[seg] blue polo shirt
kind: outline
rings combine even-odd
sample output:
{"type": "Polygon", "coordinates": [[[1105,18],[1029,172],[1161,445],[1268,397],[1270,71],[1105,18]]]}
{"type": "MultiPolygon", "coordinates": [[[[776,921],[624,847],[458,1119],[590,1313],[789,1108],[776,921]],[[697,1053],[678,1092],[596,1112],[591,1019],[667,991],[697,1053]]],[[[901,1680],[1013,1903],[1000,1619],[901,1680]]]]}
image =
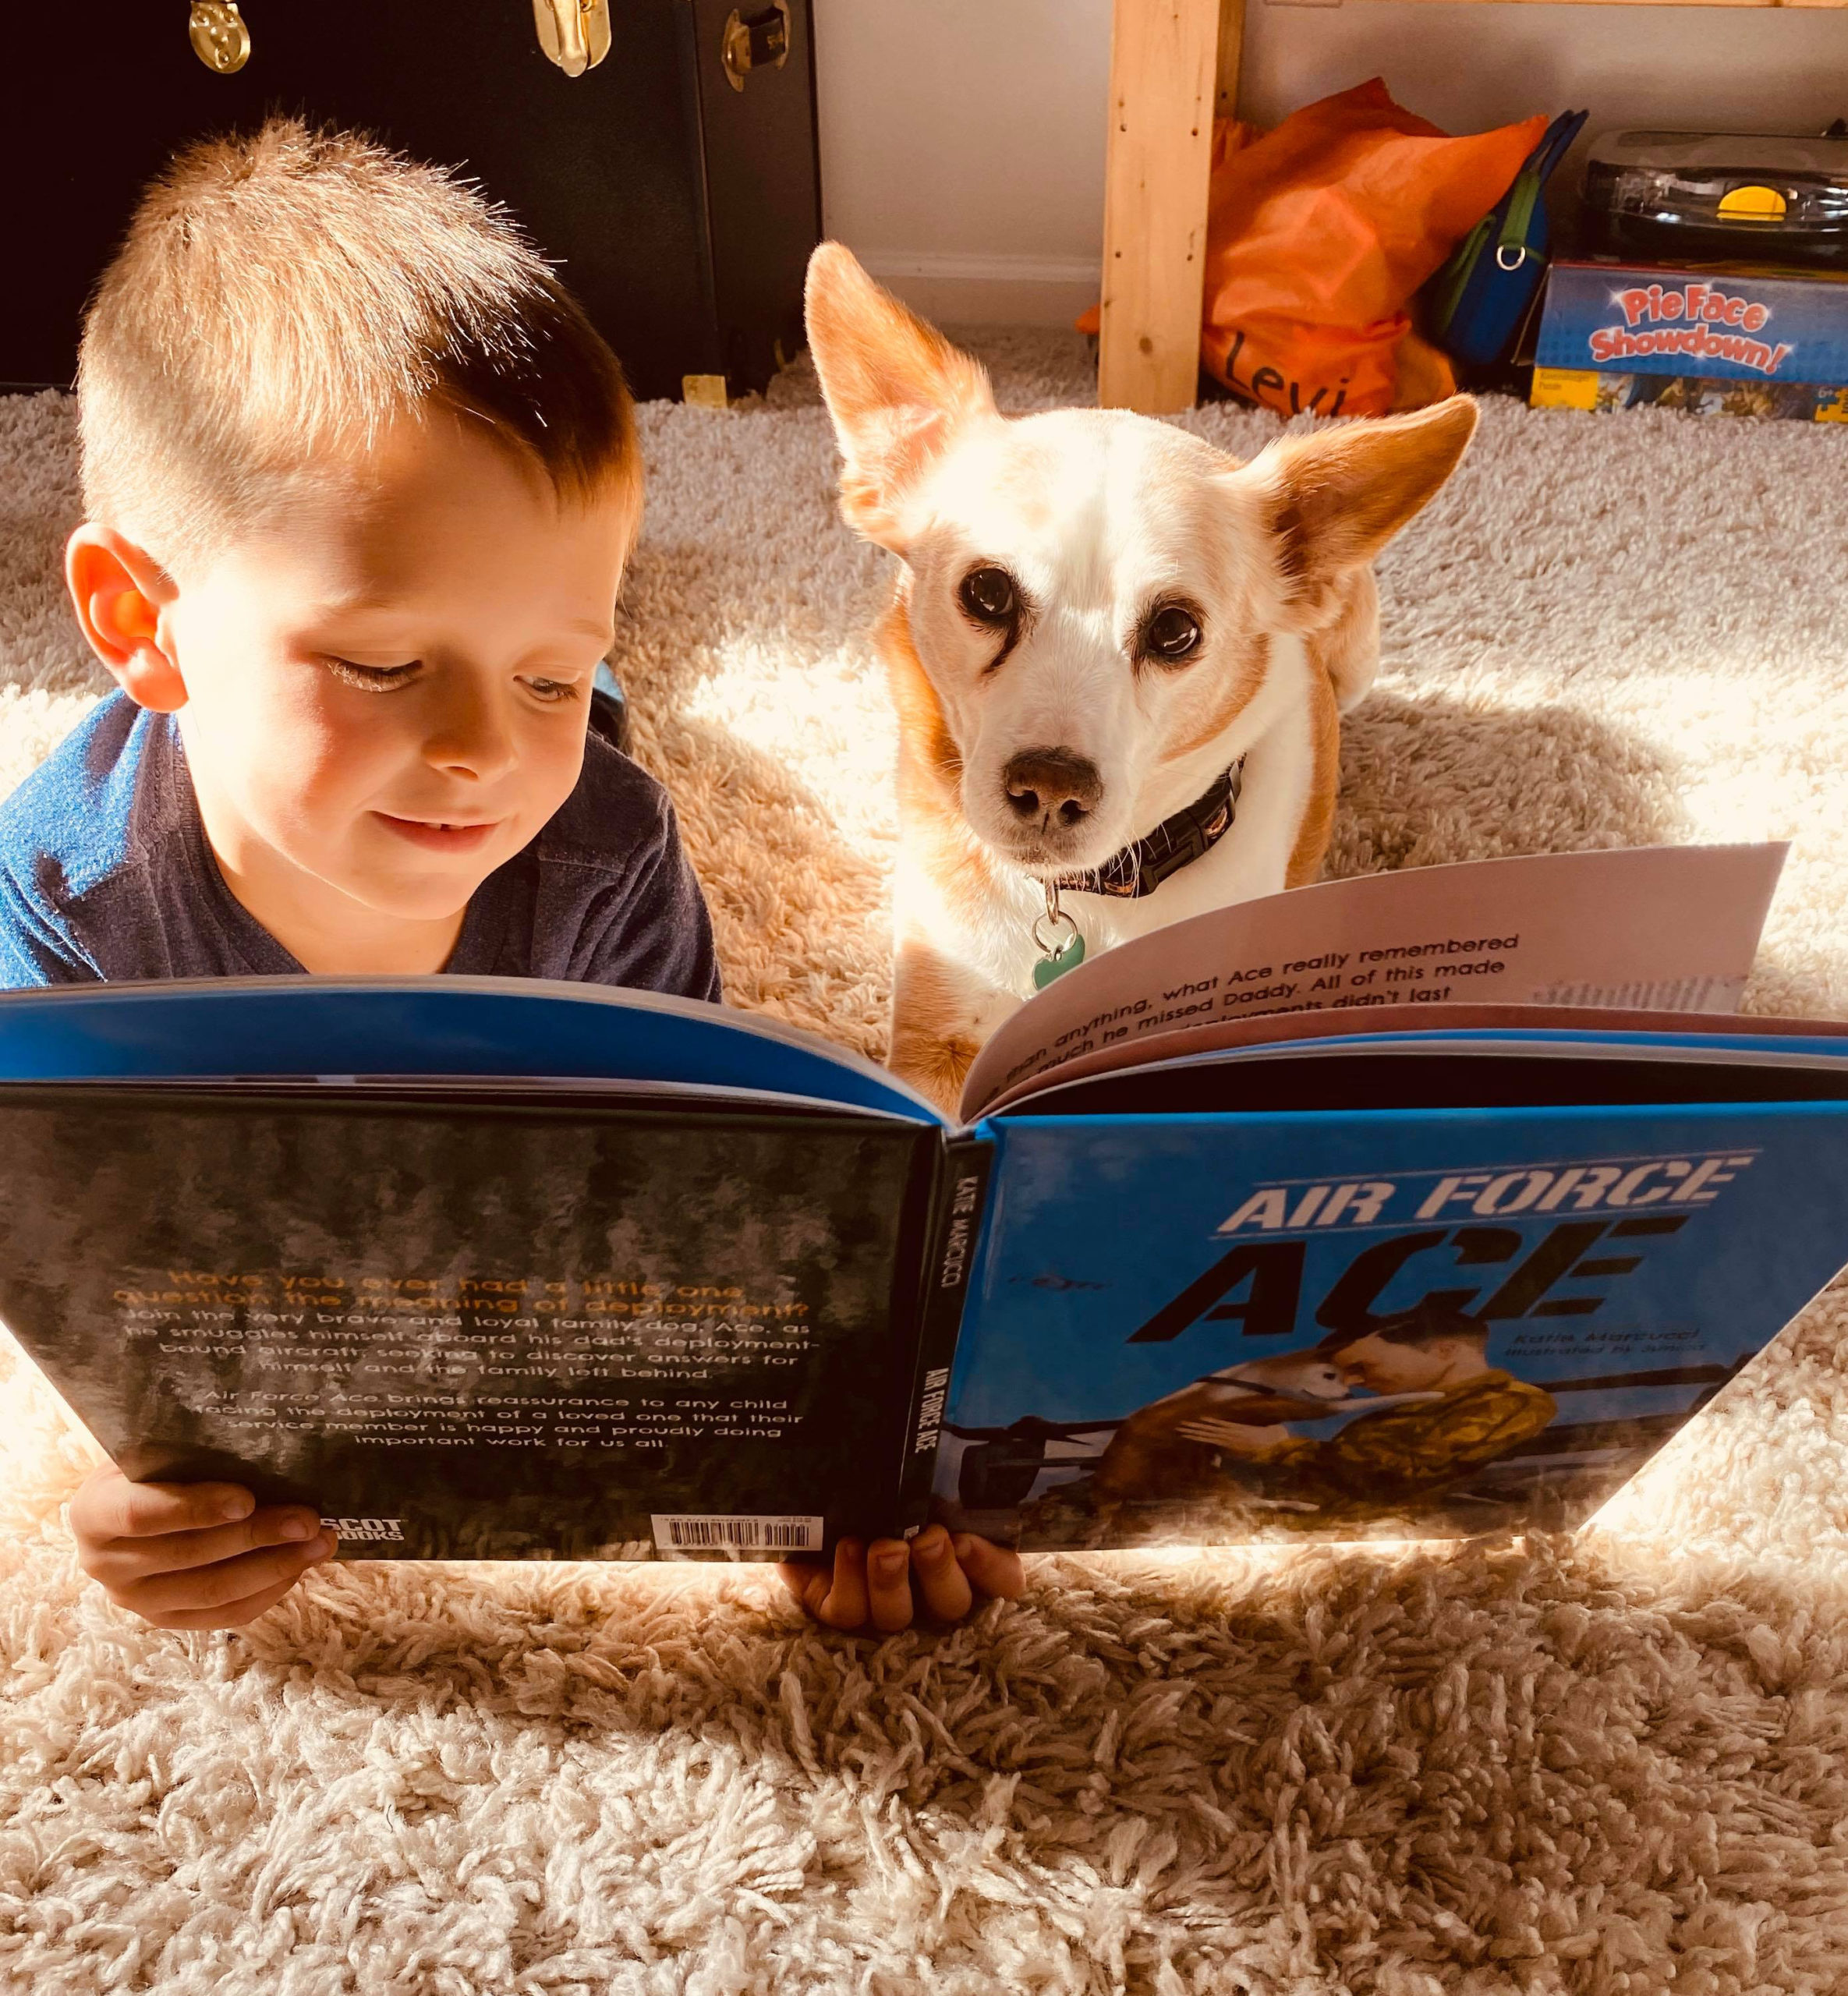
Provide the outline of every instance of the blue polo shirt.
{"type": "MultiPolygon", "coordinates": [[[[0,987],[303,972],[303,966],[230,894],[207,841],[174,717],[142,709],[119,692],[104,700],[0,806],[0,987]]],[[[529,844],[487,878],[472,897],[445,973],[534,977],[624,986],[717,1001],[721,993],[708,911],[681,846],[667,793],[593,724],[581,775],[570,797],[529,844]]]]}

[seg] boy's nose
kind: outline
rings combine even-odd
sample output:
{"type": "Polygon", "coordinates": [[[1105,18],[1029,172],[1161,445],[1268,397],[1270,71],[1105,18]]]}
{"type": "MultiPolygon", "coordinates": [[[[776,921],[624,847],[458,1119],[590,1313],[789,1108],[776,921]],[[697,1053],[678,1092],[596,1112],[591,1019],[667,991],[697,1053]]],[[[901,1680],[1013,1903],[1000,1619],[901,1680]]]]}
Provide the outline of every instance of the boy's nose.
{"type": "Polygon", "coordinates": [[[474,781],[490,782],[507,773],[516,760],[512,730],[498,703],[490,696],[476,696],[451,702],[424,744],[424,759],[433,768],[474,781]]]}

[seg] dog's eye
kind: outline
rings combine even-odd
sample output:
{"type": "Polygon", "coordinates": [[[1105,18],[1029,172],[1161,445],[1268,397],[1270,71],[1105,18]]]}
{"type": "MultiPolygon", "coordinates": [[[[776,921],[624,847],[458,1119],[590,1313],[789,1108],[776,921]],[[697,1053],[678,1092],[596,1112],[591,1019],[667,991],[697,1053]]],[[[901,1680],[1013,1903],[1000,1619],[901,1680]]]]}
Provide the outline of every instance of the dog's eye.
{"type": "Polygon", "coordinates": [[[1201,627],[1194,613],[1181,605],[1170,604],[1155,612],[1145,627],[1142,642],[1145,655],[1166,663],[1176,663],[1185,660],[1198,649],[1202,639],[1201,627]]]}
{"type": "Polygon", "coordinates": [[[1000,628],[1011,625],[1018,611],[1018,596],[1012,579],[1002,568],[986,564],[971,571],[961,581],[958,592],[960,602],[968,614],[981,623],[1000,628]]]}

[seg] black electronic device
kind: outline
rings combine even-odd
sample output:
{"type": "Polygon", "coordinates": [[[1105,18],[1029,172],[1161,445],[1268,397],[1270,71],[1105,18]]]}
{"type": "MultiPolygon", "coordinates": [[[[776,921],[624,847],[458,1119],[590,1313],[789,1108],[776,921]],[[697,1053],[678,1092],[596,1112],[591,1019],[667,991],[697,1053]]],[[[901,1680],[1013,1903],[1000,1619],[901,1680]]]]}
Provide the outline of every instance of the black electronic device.
{"type": "Polygon", "coordinates": [[[1820,137],[1709,133],[1630,131],[1605,135],[1592,148],[1585,172],[1584,211],[1596,251],[1672,264],[1717,260],[1848,267],[1848,136],[1832,133],[1820,137]]]}

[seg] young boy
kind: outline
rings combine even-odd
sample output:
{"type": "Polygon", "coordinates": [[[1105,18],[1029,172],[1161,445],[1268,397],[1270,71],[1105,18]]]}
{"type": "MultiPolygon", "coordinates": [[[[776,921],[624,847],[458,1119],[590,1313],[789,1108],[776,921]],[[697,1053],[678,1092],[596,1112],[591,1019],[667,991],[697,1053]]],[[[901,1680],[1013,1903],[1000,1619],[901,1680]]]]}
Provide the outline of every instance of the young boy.
{"type": "MultiPolygon", "coordinates": [[[[120,686],[0,808],[0,986],[257,973],[487,973],[624,984],[716,1001],[720,991],[710,922],[665,793],[599,729],[593,684],[641,509],[642,469],[631,404],[616,359],[543,261],[473,189],[359,138],[276,120],[253,138],[210,141],[186,153],[148,193],[88,315],[78,377],[86,518],[68,543],[66,579],[83,635],[120,686]]],[[[83,1566],[117,1601],[166,1627],[232,1626],[260,1615],[335,1546],[311,1511],[256,1506],[235,1486],[133,1485],[112,1467],[90,1478],[71,1509],[83,1566]]],[[[844,1547],[832,1573],[794,1569],[786,1576],[810,1610],[840,1626],[909,1623],[913,1577],[933,1612],[965,1612],[972,1591],[1018,1591],[1018,1560],[936,1531],[916,1543],[844,1547]]]]}

